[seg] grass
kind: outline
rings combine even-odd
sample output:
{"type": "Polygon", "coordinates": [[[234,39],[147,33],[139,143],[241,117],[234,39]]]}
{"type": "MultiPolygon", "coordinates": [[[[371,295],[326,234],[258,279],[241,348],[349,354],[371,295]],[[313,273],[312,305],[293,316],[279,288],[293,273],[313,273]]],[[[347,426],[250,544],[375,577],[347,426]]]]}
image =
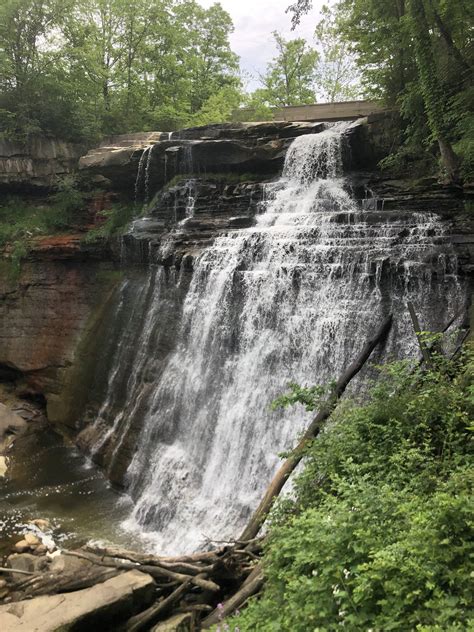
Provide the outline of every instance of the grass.
{"type": "Polygon", "coordinates": [[[133,205],[128,205],[116,204],[109,209],[105,210],[100,213],[104,221],[98,226],[88,231],[84,238],[85,243],[92,243],[101,239],[106,239],[123,233],[129,224],[137,215],[137,208],[133,205]]]}
{"type": "Polygon", "coordinates": [[[17,242],[24,242],[36,236],[52,234],[64,229],[71,225],[73,218],[72,210],[57,204],[29,204],[22,199],[10,197],[0,207],[0,247],[17,242]]]}

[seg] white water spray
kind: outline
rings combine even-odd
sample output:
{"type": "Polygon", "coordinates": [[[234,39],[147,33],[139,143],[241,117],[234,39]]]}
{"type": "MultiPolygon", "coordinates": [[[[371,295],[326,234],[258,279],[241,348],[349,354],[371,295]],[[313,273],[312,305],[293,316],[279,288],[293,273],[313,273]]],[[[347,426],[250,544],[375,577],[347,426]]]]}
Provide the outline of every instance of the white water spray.
{"type": "MultiPolygon", "coordinates": [[[[415,352],[415,343],[404,304],[413,299],[422,313],[429,313],[433,301],[457,310],[459,303],[455,258],[436,246],[444,230],[434,215],[417,213],[403,218],[387,213],[387,217],[372,224],[343,187],[341,150],[346,123],[315,134],[298,137],[289,148],[282,178],[268,187],[265,213],[259,216],[256,226],[220,237],[196,260],[191,284],[186,296],[176,345],[153,388],[142,388],[138,380],[131,384],[121,426],[122,438],[138,413],[143,421],[136,451],[126,476],[136,507],[124,526],[152,539],[157,551],[177,554],[198,548],[206,537],[235,537],[259,501],[279,462],[278,453],[289,448],[309,419],[302,409],[271,413],[269,403],[293,381],[303,384],[321,383],[338,375],[389,311],[395,312],[395,330],[386,350],[401,355],[415,352]]],[[[141,375],[153,372],[155,357],[151,334],[145,334],[136,352],[141,375]]],[[[149,304],[151,329],[157,303],[160,278],[154,278],[156,298],[149,304]]]]}

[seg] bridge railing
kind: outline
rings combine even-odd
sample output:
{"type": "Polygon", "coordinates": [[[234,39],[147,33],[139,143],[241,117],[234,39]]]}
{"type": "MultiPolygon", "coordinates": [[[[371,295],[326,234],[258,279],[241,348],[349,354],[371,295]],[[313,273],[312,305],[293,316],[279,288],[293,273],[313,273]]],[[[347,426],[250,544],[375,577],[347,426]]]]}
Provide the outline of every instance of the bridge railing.
{"type": "MultiPolygon", "coordinates": [[[[294,106],[289,106],[277,108],[271,108],[273,120],[278,121],[320,121],[343,120],[353,120],[381,112],[384,110],[383,105],[374,101],[350,101],[294,106]]],[[[233,119],[241,121],[250,120],[255,120],[255,110],[252,108],[241,108],[234,111],[233,119]]]]}

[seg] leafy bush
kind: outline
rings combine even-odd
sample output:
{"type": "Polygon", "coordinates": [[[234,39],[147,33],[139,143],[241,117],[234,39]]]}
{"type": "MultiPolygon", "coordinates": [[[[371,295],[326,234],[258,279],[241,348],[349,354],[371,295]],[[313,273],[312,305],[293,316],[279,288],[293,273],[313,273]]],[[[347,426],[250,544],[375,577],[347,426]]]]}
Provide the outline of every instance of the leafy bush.
{"type": "MultiPolygon", "coordinates": [[[[474,548],[472,536],[474,473],[472,467],[472,423],[474,403],[474,356],[471,351],[456,363],[438,357],[433,369],[425,373],[404,362],[384,366],[367,402],[347,401],[340,405],[331,424],[308,449],[305,469],[296,480],[294,498],[281,501],[274,512],[264,559],[267,582],[262,596],[252,601],[242,614],[229,621],[230,629],[296,632],[346,630],[370,630],[384,632],[389,630],[452,631],[473,629],[472,587],[474,548]]],[[[311,408],[311,391],[303,389],[300,401],[311,408]]],[[[292,395],[279,403],[292,403],[299,392],[294,386],[292,395]]]]}
{"type": "Polygon", "coordinates": [[[101,214],[104,221],[98,226],[88,231],[84,239],[86,243],[90,243],[99,239],[103,239],[123,233],[129,224],[137,214],[137,208],[132,205],[115,204],[109,209],[103,210],[101,214]]]}
{"type": "Polygon", "coordinates": [[[36,200],[29,202],[22,198],[13,196],[0,203],[0,248],[10,243],[10,258],[15,275],[19,272],[22,260],[27,256],[30,240],[35,237],[54,234],[69,228],[77,222],[79,213],[84,205],[84,196],[78,189],[74,176],[70,175],[58,181],[55,193],[41,203],[36,200]]]}

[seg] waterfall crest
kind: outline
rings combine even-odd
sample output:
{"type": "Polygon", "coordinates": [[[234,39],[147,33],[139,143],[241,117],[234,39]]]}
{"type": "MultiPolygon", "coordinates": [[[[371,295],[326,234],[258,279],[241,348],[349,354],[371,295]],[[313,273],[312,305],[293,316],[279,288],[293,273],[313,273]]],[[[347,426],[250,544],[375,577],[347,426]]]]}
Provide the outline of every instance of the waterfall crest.
{"type": "MultiPolygon", "coordinates": [[[[460,302],[455,260],[441,244],[444,228],[434,214],[416,213],[400,218],[387,212],[375,221],[352,200],[342,176],[342,146],[347,124],[337,124],[320,133],[299,136],[289,148],[282,177],[266,188],[266,200],[255,226],[221,236],[197,258],[180,319],[175,345],[153,388],[141,388],[134,378],[121,419],[110,426],[124,434],[136,415],[141,415],[142,427],[126,478],[136,506],[124,527],[148,535],[160,552],[177,553],[192,551],[207,537],[222,539],[235,536],[253,511],[279,462],[278,453],[289,448],[309,419],[302,409],[272,412],[269,403],[293,380],[301,384],[321,383],[336,376],[359,349],[370,331],[392,310],[396,317],[394,336],[387,342],[386,354],[404,355],[415,351],[415,342],[406,313],[406,300],[414,300],[421,312],[429,314],[434,302],[447,307],[444,316],[455,311],[460,302]]],[[[160,296],[160,275],[151,272],[155,289],[150,295],[146,328],[137,345],[134,376],[153,372],[152,326],[160,296]]]]}

